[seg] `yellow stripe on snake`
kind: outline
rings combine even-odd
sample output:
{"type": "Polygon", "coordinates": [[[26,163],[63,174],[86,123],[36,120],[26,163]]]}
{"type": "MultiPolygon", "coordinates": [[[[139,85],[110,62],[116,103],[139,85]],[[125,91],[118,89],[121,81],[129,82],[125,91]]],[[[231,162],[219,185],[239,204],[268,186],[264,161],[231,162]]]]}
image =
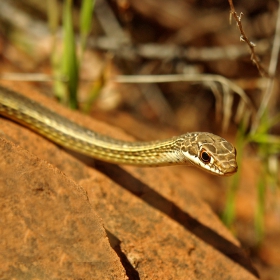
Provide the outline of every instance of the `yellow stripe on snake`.
{"type": "Polygon", "coordinates": [[[236,151],[234,147],[224,139],[211,133],[203,132],[192,132],[164,140],[145,142],[131,142],[119,140],[103,135],[79,125],[73,122],[49,109],[16,92],[0,86],[0,114],[19,123],[33,130],[56,143],[67,148],[97,159],[117,164],[135,165],[142,166],[193,165],[198,167],[213,174],[222,176],[234,174],[237,170],[236,155],[236,151]]]}

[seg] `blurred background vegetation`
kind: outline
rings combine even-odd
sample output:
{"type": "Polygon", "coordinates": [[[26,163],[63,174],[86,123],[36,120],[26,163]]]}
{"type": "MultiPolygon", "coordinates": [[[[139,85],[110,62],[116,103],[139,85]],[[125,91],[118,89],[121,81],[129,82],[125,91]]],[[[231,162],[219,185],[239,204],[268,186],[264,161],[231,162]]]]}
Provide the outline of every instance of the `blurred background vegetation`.
{"type": "Polygon", "coordinates": [[[42,93],[54,95],[63,103],[73,109],[78,109],[97,118],[121,127],[141,140],[161,138],[190,131],[208,131],[221,135],[235,143],[238,152],[239,172],[220,189],[208,190],[202,196],[221,217],[251,255],[263,279],[280,279],[280,238],[279,152],[280,148],[279,101],[279,68],[278,63],[279,41],[279,1],[261,0],[234,1],[235,9],[241,20],[245,34],[253,46],[261,66],[266,72],[259,71],[252,59],[252,51],[245,42],[233,16],[230,23],[230,2],[219,0],[206,1],[168,0],[163,1],[149,0],[138,1],[134,0],[89,0],[79,1],[63,0],[34,1],[6,0],[0,2],[0,33],[1,79],[28,80],[36,84],[42,93]],[[140,124],[138,129],[133,129],[134,119],[140,124]]]}

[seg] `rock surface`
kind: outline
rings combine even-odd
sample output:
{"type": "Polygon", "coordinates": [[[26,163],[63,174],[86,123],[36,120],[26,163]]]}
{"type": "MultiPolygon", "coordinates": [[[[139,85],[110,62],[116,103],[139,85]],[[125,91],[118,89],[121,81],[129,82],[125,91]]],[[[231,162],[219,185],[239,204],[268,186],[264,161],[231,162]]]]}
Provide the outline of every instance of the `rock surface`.
{"type": "MultiPolygon", "coordinates": [[[[18,253],[9,255],[11,261],[21,263],[23,272],[26,268],[29,275],[53,273],[54,277],[58,277],[59,270],[54,270],[52,266],[62,263],[64,273],[76,272],[85,279],[125,279],[123,267],[130,279],[257,279],[257,273],[240,247],[239,243],[223,225],[207,204],[200,199],[193,190],[194,186],[185,179],[184,169],[122,167],[96,161],[66,151],[31,131],[8,120],[0,118],[1,136],[19,145],[55,166],[80,185],[77,185],[54,168],[6,142],[1,142],[5,153],[0,154],[7,160],[1,161],[1,204],[6,213],[5,220],[6,225],[3,243],[7,253],[24,250],[32,257],[19,260],[18,253]],[[101,217],[112,247],[119,256],[119,261],[108,246],[101,224],[94,211],[101,217]],[[93,267],[90,262],[101,264],[96,268],[102,277],[95,278],[86,272],[93,267]],[[79,259],[88,264],[75,264],[78,266],[66,266],[74,259],[79,259]],[[61,187],[62,180],[67,181],[67,186],[61,187]],[[14,206],[21,215],[14,215],[14,206]],[[6,186],[8,181],[13,188],[6,186]]],[[[51,101],[30,91],[27,95],[71,119],[94,130],[122,139],[132,139],[119,130],[66,109],[51,101]]]]}
{"type": "Polygon", "coordinates": [[[117,256],[110,246],[101,220],[92,209],[84,189],[68,178],[57,169],[45,161],[39,159],[28,152],[1,138],[0,143],[0,185],[1,195],[0,200],[1,214],[0,225],[1,231],[0,252],[0,260],[1,266],[0,279],[74,279],[86,277],[90,279],[127,279],[117,256]]]}

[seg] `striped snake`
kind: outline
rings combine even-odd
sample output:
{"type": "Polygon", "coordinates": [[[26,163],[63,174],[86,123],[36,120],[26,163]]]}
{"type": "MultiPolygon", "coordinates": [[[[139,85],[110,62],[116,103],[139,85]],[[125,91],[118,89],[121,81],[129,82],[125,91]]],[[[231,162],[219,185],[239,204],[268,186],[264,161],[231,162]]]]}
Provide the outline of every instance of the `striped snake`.
{"type": "Polygon", "coordinates": [[[16,92],[0,86],[0,114],[6,117],[24,125],[60,145],[83,154],[87,155],[100,160],[118,164],[123,164],[145,166],[155,166],[178,165],[183,164],[188,166],[194,165],[204,170],[216,175],[231,175],[237,171],[236,154],[235,148],[228,142],[224,139],[211,133],[199,132],[192,132],[179,136],[164,140],[145,142],[129,142],[115,139],[108,136],[102,135],[79,125],[16,92]]]}

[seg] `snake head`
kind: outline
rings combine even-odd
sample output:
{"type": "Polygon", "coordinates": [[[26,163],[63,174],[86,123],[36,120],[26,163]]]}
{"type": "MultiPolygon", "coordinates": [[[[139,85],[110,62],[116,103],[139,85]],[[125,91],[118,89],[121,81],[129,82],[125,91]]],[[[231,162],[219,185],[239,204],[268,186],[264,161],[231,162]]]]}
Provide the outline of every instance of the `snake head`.
{"type": "Polygon", "coordinates": [[[187,159],[189,161],[196,166],[200,167],[204,170],[216,175],[225,176],[229,176],[237,172],[238,167],[236,160],[236,150],[233,145],[228,142],[224,139],[214,134],[208,133],[195,132],[195,133],[188,134],[186,141],[183,141],[181,147],[181,151],[187,159]]]}

